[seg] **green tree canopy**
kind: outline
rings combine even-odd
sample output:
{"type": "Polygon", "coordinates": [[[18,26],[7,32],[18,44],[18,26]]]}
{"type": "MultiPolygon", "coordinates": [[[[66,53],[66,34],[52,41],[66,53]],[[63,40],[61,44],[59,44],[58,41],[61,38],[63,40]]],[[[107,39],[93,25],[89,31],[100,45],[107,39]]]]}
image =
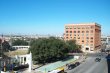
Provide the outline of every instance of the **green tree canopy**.
{"type": "Polygon", "coordinates": [[[31,41],[30,47],[31,46],[29,51],[31,51],[33,56],[33,60],[38,62],[39,63],[43,63],[52,62],[58,60],[60,60],[67,56],[70,51],[74,49],[76,49],[77,45],[76,45],[75,41],[69,41],[65,42],[64,40],[57,39],[59,38],[49,37],[51,38],[41,38],[31,41]]]}
{"type": "Polygon", "coordinates": [[[31,46],[30,51],[32,52],[33,56],[33,60],[38,61],[38,63],[44,63],[54,61],[62,58],[66,56],[68,52],[68,49],[66,47],[66,43],[63,41],[59,39],[53,38],[55,37],[51,37],[47,39],[46,38],[38,39],[31,42],[31,46]]]}
{"type": "Polygon", "coordinates": [[[2,51],[6,52],[10,50],[11,48],[10,44],[6,41],[5,40],[2,44],[2,51]]]}
{"type": "Polygon", "coordinates": [[[67,47],[68,45],[69,52],[83,52],[81,50],[81,46],[75,43],[77,42],[74,40],[68,40],[67,42],[66,40],[67,47]]]}
{"type": "Polygon", "coordinates": [[[13,46],[19,45],[17,46],[22,45],[27,46],[28,44],[29,43],[24,40],[16,39],[18,40],[14,40],[12,43],[13,46]]]}

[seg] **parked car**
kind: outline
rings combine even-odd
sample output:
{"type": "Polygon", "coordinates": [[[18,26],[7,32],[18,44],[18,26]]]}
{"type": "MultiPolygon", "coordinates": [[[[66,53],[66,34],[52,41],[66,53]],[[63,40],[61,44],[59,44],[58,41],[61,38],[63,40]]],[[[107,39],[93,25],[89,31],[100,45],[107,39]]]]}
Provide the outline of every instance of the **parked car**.
{"type": "Polygon", "coordinates": [[[96,58],[95,60],[96,62],[100,62],[101,60],[101,58],[96,58]]]}
{"type": "Polygon", "coordinates": [[[80,62],[76,62],[75,65],[75,66],[79,66],[80,64],[80,62]]]}
{"type": "Polygon", "coordinates": [[[70,70],[76,67],[76,65],[75,64],[71,64],[69,65],[68,66],[69,71],[70,70]]]}

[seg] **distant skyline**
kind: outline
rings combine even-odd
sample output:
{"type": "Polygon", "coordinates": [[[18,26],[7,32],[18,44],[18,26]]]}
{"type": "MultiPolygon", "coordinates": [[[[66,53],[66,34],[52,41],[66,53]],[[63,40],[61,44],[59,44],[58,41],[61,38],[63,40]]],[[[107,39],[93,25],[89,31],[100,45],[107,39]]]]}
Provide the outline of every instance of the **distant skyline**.
{"type": "Polygon", "coordinates": [[[91,23],[95,22],[101,25],[102,29],[102,34],[106,35],[110,35],[110,0],[0,0],[0,34],[39,34],[44,35],[48,34],[55,35],[62,35],[64,32],[64,26],[65,24],[84,23],[91,23]]]}

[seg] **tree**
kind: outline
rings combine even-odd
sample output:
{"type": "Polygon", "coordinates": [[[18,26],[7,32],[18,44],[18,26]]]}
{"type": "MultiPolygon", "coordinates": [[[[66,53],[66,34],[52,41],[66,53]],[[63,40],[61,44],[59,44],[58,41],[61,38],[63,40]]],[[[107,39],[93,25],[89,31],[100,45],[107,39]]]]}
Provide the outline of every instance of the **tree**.
{"type": "Polygon", "coordinates": [[[66,43],[62,40],[52,37],[48,38],[49,39],[45,38],[42,38],[35,40],[31,42],[31,46],[30,51],[31,51],[33,56],[33,60],[38,62],[39,63],[43,63],[44,64],[48,62],[57,61],[55,60],[63,59],[63,57],[67,56],[68,52],[68,49],[66,47],[66,43]]]}
{"type": "Polygon", "coordinates": [[[53,62],[59,60],[61,60],[68,56],[68,53],[71,52],[78,50],[79,50],[79,44],[78,46],[74,40],[66,41],[66,42],[63,40],[57,38],[51,37],[49,38],[41,38],[31,41],[30,46],[29,53],[31,51],[33,56],[33,60],[37,62],[38,63],[43,63],[44,64],[49,62],[53,62]]]}
{"type": "Polygon", "coordinates": [[[5,40],[2,44],[2,48],[4,52],[5,52],[9,51],[11,47],[9,43],[6,41],[5,40]]]}
{"type": "Polygon", "coordinates": [[[27,46],[28,44],[29,43],[23,40],[17,39],[16,41],[15,39],[12,43],[13,46],[19,45],[17,46],[22,45],[27,46]]]}
{"type": "Polygon", "coordinates": [[[69,52],[83,52],[81,50],[81,46],[75,43],[77,42],[74,40],[68,40],[69,41],[66,41],[67,46],[68,45],[69,52]]]}

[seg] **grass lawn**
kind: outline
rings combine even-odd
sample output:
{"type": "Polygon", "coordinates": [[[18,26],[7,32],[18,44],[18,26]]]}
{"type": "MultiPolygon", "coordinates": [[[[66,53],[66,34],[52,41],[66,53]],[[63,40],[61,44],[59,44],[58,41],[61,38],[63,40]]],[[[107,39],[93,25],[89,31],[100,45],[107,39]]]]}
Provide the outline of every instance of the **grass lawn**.
{"type": "Polygon", "coordinates": [[[5,56],[6,55],[10,57],[17,55],[24,55],[28,53],[28,50],[14,50],[16,51],[5,52],[5,56]]]}

